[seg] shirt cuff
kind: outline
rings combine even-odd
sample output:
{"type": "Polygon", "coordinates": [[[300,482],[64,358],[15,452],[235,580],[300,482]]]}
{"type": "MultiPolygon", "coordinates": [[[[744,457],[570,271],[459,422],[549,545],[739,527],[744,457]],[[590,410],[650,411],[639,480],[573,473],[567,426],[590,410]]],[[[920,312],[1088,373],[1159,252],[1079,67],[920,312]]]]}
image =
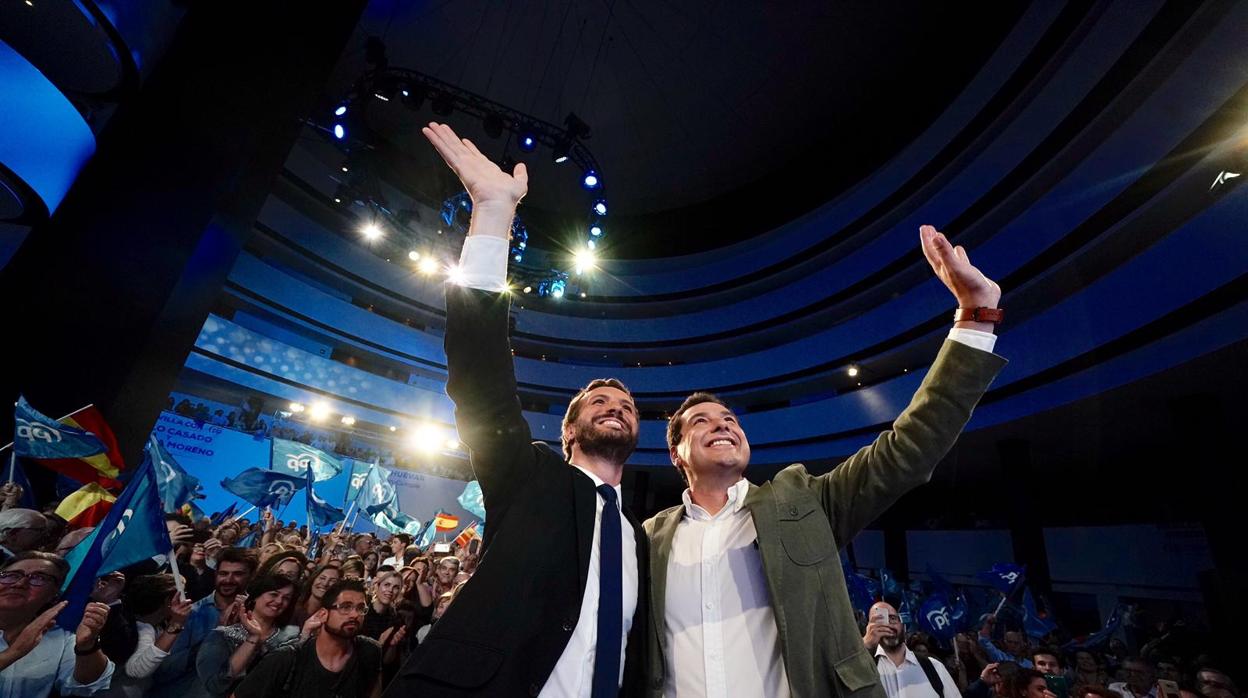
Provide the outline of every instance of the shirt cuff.
{"type": "Polygon", "coordinates": [[[987,352],[992,353],[994,350],[997,337],[995,334],[976,330],[959,328],[952,328],[949,333],[948,339],[962,343],[976,349],[987,352]]]}
{"type": "Polygon", "coordinates": [[[500,292],[506,289],[506,276],[510,246],[508,240],[488,235],[473,235],[465,238],[461,254],[459,268],[461,285],[485,291],[500,292]]]}

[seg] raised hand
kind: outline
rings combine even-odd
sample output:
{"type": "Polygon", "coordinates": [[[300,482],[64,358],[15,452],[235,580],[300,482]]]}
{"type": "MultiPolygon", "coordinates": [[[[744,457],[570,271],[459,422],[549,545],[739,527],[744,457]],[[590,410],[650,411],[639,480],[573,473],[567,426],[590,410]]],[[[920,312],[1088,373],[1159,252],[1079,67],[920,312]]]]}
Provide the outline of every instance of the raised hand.
{"type": "Polygon", "coordinates": [[[471,141],[459,137],[448,125],[431,122],[422,132],[458,177],[471,197],[475,208],[504,207],[508,209],[514,208],[527,192],[528,180],[527,169],[523,163],[518,163],[512,173],[506,173],[481,153],[471,141]]]}
{"type": "Polygon", "coordinates": [[[239,622],[242,627],[250,638],[254,638],[257,640],[262,640],[264,631],[261,625],[250,611],[242,610],[239,622]]]}
{"type": "Polygon", "coordinates": [[[9,647],[0,653],[0,667],[5,667],[22,658],[35,648],[42,639],[45,633],[55,625],[56,616],[67,606],[68,601],[61,601],[42,613],[24,627],[22,631],[10,640],[6,637],[9,647]]]}
{"type": "Polygon", "coordinates": [[[110,604],[120,599],[125,587],[126,577],[121,571],[115,571],[97,579],[95,587],[90,596],[91,600],[106,604],[110,604]]]}
{"type": "Polygon", "coordinates": [[[109,607],[103,603],[95,602],[89,602],[84,609],[83,617],[75,632],[75,641],[77,646],[84,647],[94,644],[107,619],[109,612],[109,607]]]}
{"type": "Polygon", "coordinates": [[[306,639],[315,635],[324,624],[328,616],[328,609],[322,608],[313,614],[306,620],[301,629],[301,638],[306,639]]]}
{"type": "Polygon", "coordinates": [[[971,264],[963,246],[952,246],[945,236],[930,225],[920,226],[921,245],[924,255],[938,277],[955,296],[959,307],[966,308],[984,307],[989,308],[996,308],[1002,293],[1000,287],[971,264]]]}
{"type": "Polygon", "coordinates": [[[192,602],[188,600],[180,594],[176,594],[170,603],[170,612],[169,621],[173,624],[180,626],[184,625],[190,614],[192,609],[192,602]]]}

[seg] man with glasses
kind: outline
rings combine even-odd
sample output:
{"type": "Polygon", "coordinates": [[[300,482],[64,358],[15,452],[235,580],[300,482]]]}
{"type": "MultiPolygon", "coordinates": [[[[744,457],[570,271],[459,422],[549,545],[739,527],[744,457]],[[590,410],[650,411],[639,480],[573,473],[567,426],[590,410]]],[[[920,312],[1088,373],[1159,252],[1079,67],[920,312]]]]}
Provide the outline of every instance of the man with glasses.
{"type": "MultiPolygon", "coordinates": [[[[323,596],[323,607],[313,616],[321,621],[321,631],[314,640],[297,647],[282,648],[267,655],[235,690],[234,698],[285,698],[292,695],[301,698],[333,697],[338,698],[375,697],[381,694],[382,645],[360,634],[369,607],[363,584],[357,580],[341,580],[329,588],[323,596]]],[[[397,648],[393,645],[387,649],[384,659],[388,663],[397,660],[397,648]]]]}
{"type": "Polygon", "coordinates": [[[89,603],[75,632],[71,633],[55,625],[56,618],[67,602],[54,603],[70,567],[64,560],[49,553],[29,551],[14,555],[0,570],[0,698],[45,698],[55,689],[61,696],[92,695],[109,687],[115,666],[100,649],[98,636],[108,615],[108,607],[100,603],[89,603]]]}
{"type": "Polygon", "coordinates": [[[863,640],[865,648],[873,654],[881,684],[889,698],[961,698],[961,694],[953,678],[942,664],[927,657],[918,655],[906,645],[904,629],[897,611],[892,605],[885,602],[877,602],[869,611],[869,621],[863,640]]]}

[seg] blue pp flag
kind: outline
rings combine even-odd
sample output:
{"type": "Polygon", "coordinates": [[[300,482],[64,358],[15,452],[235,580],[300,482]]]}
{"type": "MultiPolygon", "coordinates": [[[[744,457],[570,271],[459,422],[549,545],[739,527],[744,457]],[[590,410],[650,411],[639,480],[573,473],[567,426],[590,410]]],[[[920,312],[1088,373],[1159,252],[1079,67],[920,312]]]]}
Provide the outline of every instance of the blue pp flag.
{"type": "Polygon", "coordinates": [[[1025,568],[1011,563],[996,563],[988,571],[977,573],[977,577],[997,590],[1007,595],[1011,594],[1016,587],[1025,577],[1025,568]]]}
{"type": "Polygon", "coordinates": [[[346,468],[349,474],[349,480],[343,504],[344,507],[349,506],[349,502],[356,502],[368,476],[368,473],[371,468],[371,464],[361,461],[346,459],[348,464],[346,468]]]}
{"type": "Polygon", "coordinates": [[[381,513],[389,507],[396,498],[395,488],[389,481],[389,471],[375,463],[370,466],[367,473],[365,482],[359,493],[360,498],[358,506],[370,516],[381,513]]]}
{"type": "Polygon", "coordinates": [[[234,545],[234,547],[243,548],[250,548],[255,545],[258,531],[254,530],[249,533],[237,541],[234,545]]]}
{"type": "Polygon", "coordinates": [[[462,508],[472,514],[480,520],[484,522],[486,519],[486,511],[483,499],[483,494],[478,480],[472,480],[466,485],[464,490],[457,499],[462,508]]]}
{"type": "Polygon", "coordinates": [[[151,458],[154,464],[163,505],[165,512],[176,512],[194,499],[201,487],[199,480],[184,470],[153,435],[149,439],[145,452],[145,458],[151,458]]]}
{"type": "Polygon", "coordinates": [[[921,629],[945,643],[949,643],[957,632],[953,620],[952,604],[944,593],[936,592],[926,598],[920,607],[918,620],[921,629]]]}
{"type": "Polygon", "coordinates": [[[98,577],[157,556],[170,553],[173,549],[166,526],[155,470],[150,459],[144,459],[103,520],[88,537],[68,552],[65,557],[71,568],[62,589],[62,599],[70,602],[58,617],[58,625],[72,632],[79,624],[98,577]]]}
{"type": "Polygon", "coordinates": [[[420,538],[419,545],[422,549],[427,547],[432,544],[436,536],[436,526],[433,524],[437,517],[436,513],[425,526],[420,538]]]}
{"type": "Polygon", "coordinates": [[[13,447],[17,456],[42,459],[82,458],[107,453],[108,447],[92,433],[63,424],[36,411],[23,397],[19,396],[15,406],[15,426],[13,447]]]}
{"type": "Polygon", "coordinates": [[[929,563],[927,567],[927,572],[932,582],[935,593],[942,595],[948,601],[950,617],[955,633],[965,631],[969,624],[969,612],[967,599],[961,591],[954,588],[952,584],[935,570],[933,566],[929,563]]]}
{"type": "Polygon", "coordinates": [[[1037,608],[1035,600],[1030,589],[1025,588],[1023,594],[1023,623],[1024,629],[1028,636],[1035,638],[1043,638],[1056,628],[1056,624],[1049,618],[1047,613],[1040,612],[1037,608]]]}
{"type": "Polygon", "coordinates": [[[402,512],[398,509],[397,502],[392,500],[384,509],[370,516],[370,520],[379,527],[392,533],[407,533],[417,537],[424,529],[419,521],[402,512]]]}
{"type": "Polygon", "coordinates": [[[212,516],[210,520],[210,525],[215,527],[223,523],[234,515],[237,509],[237,502],[232,502],[225,510],[212,516]]]}
{"type": "Polygon", "coordinates": [[[886,568],[881,568],[879,571],[881,587],[884,598],[891,598],[898,599],[901,595],[901,589],[899,584],[894,575],[886,568]]]}
{"type": "Polygon", "coordinates": [[[341,473],[344,466],[339,459],[321,450],[296,441],[274,438],[272,442],[272,457],[271,468],[276,471],[301,477],[310,467],[317,482],[331,479],[341,473]]]}
{"type": "Polygon", "coordinates": [[[1102,629],[1091,634],[1082,640],[1075,640],[1064,645],[1063,649],[1067,651],[1095,649],[1107,643],[1118,630],[1122,621],[1123,607],[1120,605],[1115,607],[1105,625],[1102,629]]]}
{"type": "Polygon", "coordinates": [[[257,468],[249,468],[233,479],[227,478],[220,482],[221,487],[243,500],[259,508],[277,506],[283,503],[289,502],[295,491],[304,487],[305,481],[300,478],[273,471],[268,471],[257,468]]]}
{"type": "Polygon", "coordinates": [[[306,506],[310,527],[315,529],[331,523],[336,523],[343,520],[345,516],[344,511],[324,501],[314,492],[313,485],[315,478],[315,469],[308,468],[304,471],[307,473],[306,488],[306,506]]]}

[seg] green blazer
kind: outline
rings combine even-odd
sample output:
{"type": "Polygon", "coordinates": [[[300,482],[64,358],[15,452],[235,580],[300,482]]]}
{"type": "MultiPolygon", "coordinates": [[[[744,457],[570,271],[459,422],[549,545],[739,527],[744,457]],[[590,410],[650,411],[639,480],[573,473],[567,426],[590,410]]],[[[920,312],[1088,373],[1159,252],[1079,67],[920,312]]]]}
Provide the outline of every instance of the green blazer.
{"type": "MultiPolygon", "coordinates": [[[[821,696],[885,698],[873,660],[863,644],[848,594],[838,551],[906,492],[928,481],[935,467],[953,445],[977,402],[1006,362],[998,356],[947,339],[912,401],[886,432],[825,475],[813,476],[800,464],[790,465],[763,486],[751,486],[744,505],[751,511],[778,629],[782,654],[793,698],[813,698],[821,696]]],[[[653,614],[647,646],[648,661],[647,696],[661,697],[666,673],[681,669],[665,666],[665,604],[668,561],[676,528],[683,515],[683,505],[662,511],[643,525],[650,539],[650,607],[653,614]]]]}

